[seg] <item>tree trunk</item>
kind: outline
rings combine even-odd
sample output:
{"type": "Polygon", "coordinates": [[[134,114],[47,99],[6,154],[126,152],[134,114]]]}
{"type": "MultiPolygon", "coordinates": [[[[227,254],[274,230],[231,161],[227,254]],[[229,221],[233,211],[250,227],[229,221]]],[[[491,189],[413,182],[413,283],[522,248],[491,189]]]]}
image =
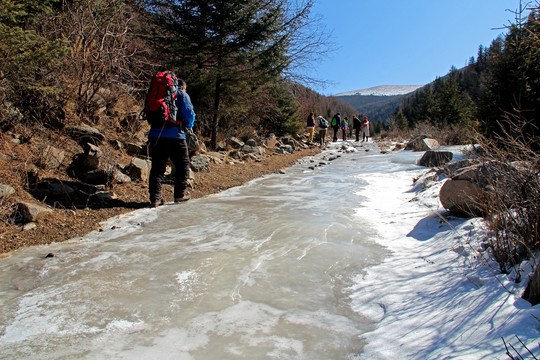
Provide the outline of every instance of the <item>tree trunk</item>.
{"type": "Polygon", "coordinates": [[[217,138],[220,114],[219,111],[221,95],[222,76],[221,76],[222,58],[220,54],[218,57],[216,78],[215,80],[214,103],[213,113],[212,128],[211,141],[210,146],[214,151],[217,147],[217,138]]]}

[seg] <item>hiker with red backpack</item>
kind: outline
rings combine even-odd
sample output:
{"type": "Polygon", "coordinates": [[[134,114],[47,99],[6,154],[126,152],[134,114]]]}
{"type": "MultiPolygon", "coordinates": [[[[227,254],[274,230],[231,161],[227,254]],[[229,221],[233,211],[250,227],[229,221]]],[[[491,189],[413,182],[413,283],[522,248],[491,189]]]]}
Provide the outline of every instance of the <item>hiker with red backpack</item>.
{"type": "Polygon", "coordinates": [[[152,164],[149,179],[149,188],[150,206],[156,207],[164,203],[161,194],[162,184],[164,180],[167,162],[169,157],[175,166],[174,185],[174,203],[190,200],[191,196],[186,193],[190,167],[190,161],[186,137],[186,131],[191,131],[195,120],[195,113],[189,96],[186,92],[186,82],[178,78],[171,72],[164,71],[154,75],[148,94],[145,109],[146,117],[151,126],[148,136],[149,148],[152,164]]]}

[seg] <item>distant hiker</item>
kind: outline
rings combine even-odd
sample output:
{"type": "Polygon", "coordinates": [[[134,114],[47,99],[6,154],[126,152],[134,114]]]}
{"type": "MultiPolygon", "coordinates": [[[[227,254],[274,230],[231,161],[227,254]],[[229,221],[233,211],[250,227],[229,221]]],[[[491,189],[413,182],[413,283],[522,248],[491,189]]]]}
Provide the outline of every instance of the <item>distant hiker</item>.
{"type": "Polygon", "coordinates": [[[328,125],[328,121],[321,116],[317,116],[317,124],[319,128],[319,138],[320,148],[324,147],[326,143],[326,137],[328,125]]]}
{"type": "Polygon", "coordinates": [[[332,117],[331,124],[334,133],[333,134],[333,142],[337,142],[338,138],[338,132],[341,126],[341,117],[339,112],[332,117]]]}
{"type": "Polygon", "coordinates": [[[348,123],[348,119],[349,118],[345,117],[342,122],[342,135],[343,141],[346,141],[347,139],[348,123]]]}
{"type": "Polygon", "coordinates": [[[313,141],[314,132],[315,122],[315,117],[313,112],[311,112],[308,117],[307,120],[307,129],[309,134],[308,141],[313,141]]]}
{"type": "Polygon", "coordinates": [[[362,122],[362,127],[363,141],[368,141],[369,135],[369,121],[366,115],[364,118],[362,122]]]}
{"type": "Polygon", "coordinates": [[[356,142],[358,142],[360,137],[360,133],[362,125],[362,124],[359,118],[355,116],[353,118],[353,124],[352,129],[354,129],[356,140],[356,142]]]}
{"type": "MultiPolygon", "coordinates": [[[[192,197],[186,193],[190,167],[190,161],[186,137],[186,131],[190,131],[194,124],[195,118],[195,113],[189,96],[186,92],[186,84],[182,79],[176,79],[173,73],[168,73],[174,77],[172,85],[168,90],[173,92],[174,105],[169,107],[169,113],[166,112],[162,117],[167,118],[160,123],[156,121],[151,124],[151,128],[148,135],[149,141],[149,150],[152,161],[151,169],[149,179],[149,189],[150,205],[155,208],[163,203],[161,191],[165,175],[167,162],[170,157],[175,167],[174,184],[174,202],[181,202],[189,200],[192,197]],[[167,117],[175,117],[174,123],[167,117]],[[177,86],[173,87],[176,80],[177,86]]],[[[169,78],[169,86],[172,82],[169,78]]],[[[152,94],[152,86],[149,93],[152,94]]]]}

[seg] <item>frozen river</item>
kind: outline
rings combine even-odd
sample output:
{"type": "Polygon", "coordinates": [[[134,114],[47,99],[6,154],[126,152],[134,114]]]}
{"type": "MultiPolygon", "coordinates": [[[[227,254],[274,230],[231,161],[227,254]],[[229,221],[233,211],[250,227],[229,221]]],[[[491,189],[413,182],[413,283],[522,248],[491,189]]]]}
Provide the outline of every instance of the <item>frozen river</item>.
{"type": "Polygon", "coordinates": [[[366,179],[398,171],[419,171],[415,160],[423,154],[404,152],[382,155],[373,143],[357,147],[351,152],[339,152],[338,144],[316,156],[304,159],[283,173],[264,177],[217,195],[180,204],[141,210],[109,221],[103,225],[104,230],[67,243],[21,250],[0,261],[0,359],[11,359],[356,359],[365,347],[362,334],[373,329],[376,324],[351,306],[350,293],[367,268],[382,261],[389,252],[374,241],[375,230],[357,214],[363,204],[366,179]],[[51,251],[56,257],[44,258],[51,251]]]}

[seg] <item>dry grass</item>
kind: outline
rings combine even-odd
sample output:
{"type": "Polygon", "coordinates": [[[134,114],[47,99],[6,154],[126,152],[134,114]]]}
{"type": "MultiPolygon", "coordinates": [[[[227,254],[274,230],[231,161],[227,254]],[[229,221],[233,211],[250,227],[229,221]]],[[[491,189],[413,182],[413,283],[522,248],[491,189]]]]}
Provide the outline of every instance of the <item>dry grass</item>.
{"type": "MultiPolygon", "coordinates": [[[[518,264],[527,259],[532,259],[535,265],[539,263],[537,258],[540,248],[539,230],[540,222],[540,156],[536,150],[540,147],[539,139],[530,137],[522,130],[532,125],[519,116],[508,116],[504,124],[506,128],[512,129],[512,132],[495,139],[478,138],[482,151],[480,157],[490,170],[489,184],[490,194],[487,205],[490,210],[488,218],[491,232],[488,242],[496,259],[499,263],[502,272],[508,272],[512,268],[519,269],[518,264]]],[[[524,297],[534,304],[540,303],[540,273],[537,269],[530,280],[528,288],[524,297]]]]}

